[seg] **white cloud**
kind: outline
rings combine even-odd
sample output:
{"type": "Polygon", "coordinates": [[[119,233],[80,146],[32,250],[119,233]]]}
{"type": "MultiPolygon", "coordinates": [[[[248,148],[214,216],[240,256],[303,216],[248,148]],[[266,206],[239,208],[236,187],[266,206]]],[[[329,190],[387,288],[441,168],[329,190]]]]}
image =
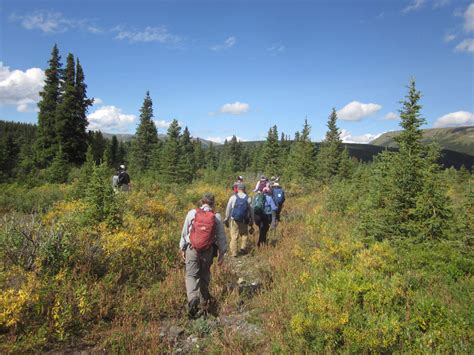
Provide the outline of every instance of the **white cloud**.
{"type": "Polygon", "coordinates": [[[437,119],[433,126],[436,128],[448,127],[469,126],[474,125],[474,114],[470,112],[464,111],[458,111],[456,112],[449,113],[437,119]]]}
{"type": "Polygon", "coordinates": [[[215,45],[211,47],[211,50],[215,51],[219,51],[227,49],[232,47],[236,44],[237,40],[236,37],[232,36],[230,36],[225,40],[223,44],[215,45]]]}
{"type": "MultiPolygon", "coordinates": [[[[158,129],[168,129],[170,125],[172,122],[172,120],[168,121],[164,120],[154,120],[155,125],[157,128],[158,129]]],[[[182,127],[184,126],[184,123],[180,121],[178,121],[179,126],[182,127]]]]}
{"type": "Polygon", "coordinates": [[[43,10],[39,10],[25,15],[20,15],[12,14],[9,19],[14,22],[19,22],[23,28],[30,30],[39,30],[46,33],[60,33],[65,32],[73,28],[77,28],[83,30],[93,33],[101,33],[102,31],[99,27],[95,26],[90,20],[84,19],[74,19],[65,17],[61,12],[43,10]]]}
{"type": "Polygon", "coordinates": [[[356,143],[367,144],[369,143],[383,134],[384,133],[376,134],[371,134],[369,133],[357,136],[353,136],[348,130],[342,129],[341,130],[341,138],[344,143],[356,143]]]}
{"type": "Polygon", "coordinates": [[[373,114],[379,111],[382,107],[381,105],[370,103],[367,104],[356,101],[352,101],[341,109],[337,111],[338,117],[343,120],[356,121],[373,114]]]}
{"type": "Polygon", "coordinates": [[[132,29],[126,29],[119,27],[112,30],[118,32],[115,38],[121,40],[127,40],[132,43],[137,42],[147,42],[170,43],[178,43],[181,39],[180,37],[169,32],[166,26],[152,27],[148,26],[142,30],[132,29]]]}
{"type": "MultiPolygon", "coordinates": [[[[229,136],[225,137],[209,137],[205,139],[211,141],[213,141],[211,142],[222,144],[226,141],[225,140],[229,141],[231,140],[233,136],[229,136]]],[[[236,136],[237,140],[243,142],[247,140],[238,136],[236,136]]]]}
{"type": "Polygon", "coordinates": [[[390,112],[386,114],[383,118],[383,119],[388,120],[396,120],[400,118],[399,115],[393,112],[390,112]]]}
{"type": "Polygon", "coordinates": [[[94,106],[102,105],[104,103],[102,99],[97,97],[95,97],[94,100],[94,106]]]}
{"type": "Polygon", "coordinates": [[[277,44],[272,46],[267,49],[268,51],[275,54],[280,53],[285,51],[286,47],[284,45],[280,44],[277,44]]]}
{"type": "Polygon", "coordinates": [[[408,5],[404,8],[402,12],[405,13],[406,13],[418,10],[422,8],[425,5],[426,1],[427,0],[412,0],[409,5],[408,5]]]}
{"type": "Polygon", "coordinates": [[[474,53],[474,38],[469,38],[471,39],[466,39],[461,42],[455,47],[455,51],[458,52],[469,52],[474,53]]]}
{"type": "Polygon", "coordinates": [[[466,32],[470,32],[474,31],[474,2],[467,7],[467,8],[463,16],[464,18],[464,28],[466,32]]]}
{"type": "Polygon", "coordinates": [[[136,116],[132,114],[124,114],[121,109],[115,106],[103,106],[87,116],[89,123],[89,129],[94,130],[98,130],[110,132],[121,132],[128,129],[128,126],[136,120],[136,116]]]}
{"type": "MultiPolygon", "coordinates": [[[[242,103],[238,101],[237,101],[233,103],[227,103],[222,106],[221,107],[217,113],[224,114],[239,115],[248,112],[250,108],[250,105],[246,103],[242,103]]],[[[211,113],[211,115],[217,114],[215,113],[211,113]]]]}
{"type": "Polygon", "coordinates": [[[0,62],[0,105],[15,105],[19,112],[24,112],[34,110],[36,109],[35,105],[40,99],[39,93],[42,89],[44,84],[45,76],[44,72],[39,68],[30,68],[25,71],[17,70],[10,70],[9,66],[4,66],[2,62],[0,62]]]}

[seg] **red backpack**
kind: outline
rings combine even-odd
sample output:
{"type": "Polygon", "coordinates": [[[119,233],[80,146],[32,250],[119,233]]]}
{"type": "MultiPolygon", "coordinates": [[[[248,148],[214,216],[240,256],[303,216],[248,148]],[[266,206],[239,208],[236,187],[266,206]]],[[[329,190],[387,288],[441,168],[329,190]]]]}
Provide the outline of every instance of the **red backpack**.
{"type": "Polygon", "coordinates": [[[206,250],[210,248],[215,241],[215,237],[216,217],[214,212],[210,210],[205,212],[202,208],[197,208],[195,217],[191,228],[190,235],[190,241],[193,248],[198,252],[206,250]]]}

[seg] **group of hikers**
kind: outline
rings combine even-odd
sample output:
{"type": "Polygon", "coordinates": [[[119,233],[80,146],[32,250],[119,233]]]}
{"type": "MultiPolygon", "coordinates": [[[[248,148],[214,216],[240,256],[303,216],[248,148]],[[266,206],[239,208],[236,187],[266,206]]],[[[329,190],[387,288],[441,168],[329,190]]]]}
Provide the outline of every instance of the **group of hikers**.
{"type": "Polygon", "coordinates": [[[189,211],[186,216],[182,230],[179,246],[185,265],[185,281],[188,304],[188,314],[190,318],[195,318],[204,313],[208,308],[212,297],[209,293],[210,269],[215,256],[221,265],[227,250],[227,243],[224,226],[230,229],[230,256],[235,257],[246,254],[249,235],[254,233],[254,222],[259,228],[259,237],[257,243],[259,247],[267,243],[267,235],[270,228],[275,229],[279,221],[285,198],[284,189],[280,186],[278,177],[273,177],[269,180],[265,176],[261,176],[254,190],[255,194],[253,198],[247,194],[243,176],[239,176],[232,187],[232,194],[228,201],[224,218],[214,211],[215,203],[214,195],[207,193],[202,196],[200,207],[189,211]]]}

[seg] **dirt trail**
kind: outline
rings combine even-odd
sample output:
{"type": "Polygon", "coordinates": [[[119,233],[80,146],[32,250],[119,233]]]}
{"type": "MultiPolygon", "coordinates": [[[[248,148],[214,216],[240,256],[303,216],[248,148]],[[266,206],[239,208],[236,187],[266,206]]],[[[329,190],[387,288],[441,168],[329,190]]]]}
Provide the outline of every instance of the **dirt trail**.
{"type": "MultiPolygon", "coordinates": [[[[196,320],[169,319],[162,322],[160,335],[161,339],[169,344],[169,349],[175,353],[183,353],[204,351],[209,352],[223,350],[229,351],[229,343],[235,346],[235,337],[243,345],[241,350],[246,349],[248,344],[253,344],[253,348],[265,348],[265,327],[254,313],[259,310],[252,303],[252,299],[257,295],[262,295],[271,288],[273,282],[279,282],[273,278],[273,271],[275,259],[283,257],[287,254],[292,244],[291,239],[299,237],[304,231],[304,218],[308,212],[308,206],[304,206],[298,201],[290,201],[285,208],[282,215],[282,221],[275,231],[270,231],[268,247],[256,248],[256,242],[258,238],[258,227],[250,240],[249,252],[245,255],[236,258],[228,257],[222,267],[213,266],[213,279],[211,283],[211,291],[217,300],[216,308],[208,314],[196,320]]],[[[232,349],[232,352],[240,352],[239,349],[232,349]]]]}

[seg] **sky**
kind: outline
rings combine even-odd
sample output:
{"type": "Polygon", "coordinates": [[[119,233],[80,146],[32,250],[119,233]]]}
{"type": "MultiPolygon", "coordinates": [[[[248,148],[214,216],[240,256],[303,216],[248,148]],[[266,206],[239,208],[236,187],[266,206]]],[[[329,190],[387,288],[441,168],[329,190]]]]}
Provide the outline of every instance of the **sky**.
{"type": "Polygon", "coordinates": [[[266,137],[269,127],[277,124],[279,132],[291,135],[301,129],[306,117],[312,128],[312,140],[319,141],[325,136],[327,117],[335,107],[343,141],[366,143],[385,132],[399,129],[399,110],[411,78],[415,78],[418,88],[422,93],[422,113],[427,122],[425,128],[474,125],[474,2],[459,0],[354,0],[276,1],[264,0],[242,1],[133,1],[89,0],[47,1],[0,0],[0,120],[37,123],[37,104],[52,46],[57,43],[64,62],[69,51],[78,57],[85,72],[88,95],[96,99],[88,114],[89,128],[111,133],[134,133],[139,121],[139,110],[148,89],[153,100],[155,120],[159,133],[164,134],[172,119],[176,119],[184,126],[188,126],[193,136],[220,142],[235,134],[240,140],[260,140],[266,137]]]}

